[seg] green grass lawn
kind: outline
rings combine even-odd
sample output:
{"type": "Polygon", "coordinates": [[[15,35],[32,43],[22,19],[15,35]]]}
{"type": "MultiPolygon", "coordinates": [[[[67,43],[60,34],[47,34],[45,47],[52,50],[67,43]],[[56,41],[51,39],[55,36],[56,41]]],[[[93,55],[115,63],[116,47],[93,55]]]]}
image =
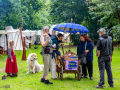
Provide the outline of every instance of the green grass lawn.
{"type": "MultiPolygon", "coordinates": [[[[66,73],[63,74],[63,80],[55,80],[51,79],[51,75],[49,72],[48,79],[55,84],[51,85],[47,85],[43,83],[40,82],[40,79],[42,76],[43,71],[35,74],[27,74],[28,68],[27,61],[25,60],[26,61],[21,60],[22,56],[22,51],[20,51],[20,56],[18,51],[15,52],[17,60],[18,70],[18,77],[14,77],[14,78],[7,77],[7,80],[1,80],[0,78],[0,90],[5,90],[5,88],[3,87],[6,85],[10,85],[10,88],[6,90],[98,90],[92,86],[97,85],[100,79],[98,67],[98,64],[96,54],[96,47],[94,50],[93,71],[93,80],[91,80],[88,78],[83,78],[79,81],[76,79],[74,74],[66,73]]],[[[107,81],[107,75],[105,71],[105,84],[104,86],[105,90],[120,90],[120,45],[119,47],[115,47],[113,55],[113,60],[111,64],[112,68],[113,77],[114,81],[114,88],[110,88],[107,81]]],[[[42,57],[40,54],[41,46],[39,46],[36,50],[32,48],[27,50],[26,53],[26,58],[32,51],[32,53],[36,53],[38,58],[38,62],[41,64],[43,64],[42,57]]],[[[6,75],[6,72],[5,74],[4,69],[6,65],[6,60],[7,56],[5,54],[3,58],[3,56],[0,56],[0,77],[2,78],[3,75],[6,75]]],[[[71,47],[71,51],[75,53],[76,53],[76,51],[77,47],[71,47]]],[[[64,47],[64,51],[68,51],[68,49],[69,47],[65,48],[64,47]]],[[[62,54],[62,49],[60,49],[60,50],[62,54]]]]}

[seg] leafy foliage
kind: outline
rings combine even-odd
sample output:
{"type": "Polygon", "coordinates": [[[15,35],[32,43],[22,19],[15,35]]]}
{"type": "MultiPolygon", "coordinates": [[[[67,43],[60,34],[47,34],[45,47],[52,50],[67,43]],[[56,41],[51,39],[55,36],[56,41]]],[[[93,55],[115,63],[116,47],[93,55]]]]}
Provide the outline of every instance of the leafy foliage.
{"type": "Polygon", "coordinates": [[[114,0],[96,0],[96,2],[92,3],[91,4],[93,5],[89,6],[89,9],[90,7],[89,12],[92,17],[91,19],[93,20],[97,19],[97,22],[99,22],[101,27],[107,28],[106,29],[108,34],[109,34],[116,40],[118,39],[120,34],[119,29],[120,31],[120,24],[119,26],[120,22],[120,1],[114,0]],[[117,35],[116,33],[117,31],[117,35]]]}
{"type": "Polygon", "coordinates": [[[17,11],[18,7],[16,7],[16,5],[14,3],[10,2],[10,0],[1,0],[1,2],[0,2],[0,23],[1,23],[1,26],[0,27],[2,29],[5,27],[5,25],[11,25],[12,24],[12,25],[15,25],[17,23],[16,19],[18,20],[18,16],[17,13],[18,13],[18,10],[17,11]],[[13,16],[14,15],[14,17],[13,16]],[[14,18],[14,19],[13,19],[14,18]]]}
{"type": "Polygon", "coordinates": [[[70,19],[73,18],[73,22],[76,23],[86,26],[90,32],[91,39],[93,40],[96,45],[97,40],[99,35],[97,34],[97,30],[102,27],[104,27],[109,35],[118,39],[120,34],[119,33],[120,16],[120,4],[119,0],[118,1],[114,0],[53,0],[53,3],[51,5],[51,12],[50,14],[52,18],[52,22],[56,24],[57,23],[71,22],[70,21],[70,19]],[[116,37],[116,31],[118,32],[116,37]]]}
{"type": "Polygon", "coordinates": [[[120,31],[119,33],[120,27],[120,1],[118,0],[0,0],[0,29],[5,29],[5,26],[9,26],[10,25],[14,27],[12,28],[17,28],[22,25],[22,17],[23,19],[23,28],[26,29],[39,30],[43,28],[43,26],[47,25],[50,26],[53,24],[57,24],[66,22],[70,22],[71,18],[73,18],[73,23],[75,23],[83,25],[87,27],[90,32],[91,39],[93,40],[95,44],[96,44],[98,37],[97,30],[102,27],[104,27],[107,31],[108,34],[114,38],[114,41],[116,41],[120,39],[120,31]]]}
{"type": "Polygon", "coordinates": [[[88,11],[87,5],[84,0],[54,0],[54,1],[51,6],[51,16],[53,19],[53,23],[69,22],[70,22],[70,21],[72,17],[74,21],[72,22],[77,23],[81,23],[82,22],[84,18],[82,17],[85,17],[87,15],[87,11],[88,11]]]}
{"type": "Polygon", "coordinates": [[[80,40],[80,34],[71,34],[71,40],[73,44],[74,45],[78,45],[78,44],[80,40]]]}
{"type": "Polygon", "coordinates": [[[50,27],[49,20],[49,13],[48,11],[50,0],[1,0],[0,3],[0,22],[1,24],[0,29],[4,29],[6,25],[7,26],[9,26],[10,25],[14,27],[15,28],[17,28],[23,24],[23,26],[24,29],[34,29],[32,30],[42,29],[44,25],[49,25],[50,27]],[[22,17],[23,19],[23,23],[22,22],[22,17]]]}

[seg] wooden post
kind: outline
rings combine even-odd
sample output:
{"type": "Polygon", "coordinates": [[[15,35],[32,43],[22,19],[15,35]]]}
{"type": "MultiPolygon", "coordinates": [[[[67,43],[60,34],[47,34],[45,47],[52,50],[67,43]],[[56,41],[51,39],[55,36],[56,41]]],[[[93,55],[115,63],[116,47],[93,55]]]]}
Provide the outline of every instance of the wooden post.
{"type": "Polygon", "coordinates": [[[23,26],[23,16],[22,18],[22,28],[23,26]]]}
{"type": "Polygon", "coordinates": [[[22,60],[26,60],[26,55],[25,42],[25,37],[23,40],[22,35],[22,28],[24,27],[20,27],[19,30],[20,30],[22,43],[23,49],[22,60]]]}
{"type": "Polygon", "coordinates": [[[30,39],[29,48],[31,48],[31,37],[32,39],[31,34],[31,29],[30,31],[30,39]]]}
{"type": "Polygon", "coordinates": [[[31,48],[31,43],[29,43],[29,48],[31,48]]]}
{"type": "Polygon", "coordinates": [[[26,51],[25,42],[25,38],[24,36],[22,42],[23,40],[23,51],[22,60],[26,60],[26,51]]]}
{"type": "Polygon", "coordinates": [[[65,44],[61,44],[63,53],[64,56],[64,52],[63,45],[65,44]]]}

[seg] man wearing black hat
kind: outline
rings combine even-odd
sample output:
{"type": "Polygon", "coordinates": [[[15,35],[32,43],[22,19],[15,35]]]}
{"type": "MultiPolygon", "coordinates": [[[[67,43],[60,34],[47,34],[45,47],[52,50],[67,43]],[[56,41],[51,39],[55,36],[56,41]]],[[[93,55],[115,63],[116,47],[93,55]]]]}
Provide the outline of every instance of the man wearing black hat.
{"type": "Polygon", "coordinates": [[[103,88],[104,82],[104,72],[106,68],[108,78],[108,82],[110,87],[114,87],[113,82],[113,80],[111,68],[112,54],[113,50],[112,37],[108,36],[106,33],[104,28],[102,28],[97,31],[99,34],[100,38],[98,39],[97,46],[97,51],[98,61],[100,76],[100,83],[99,81],[98,85],[94,85],[94,87],[99,88],[103,88]]]}

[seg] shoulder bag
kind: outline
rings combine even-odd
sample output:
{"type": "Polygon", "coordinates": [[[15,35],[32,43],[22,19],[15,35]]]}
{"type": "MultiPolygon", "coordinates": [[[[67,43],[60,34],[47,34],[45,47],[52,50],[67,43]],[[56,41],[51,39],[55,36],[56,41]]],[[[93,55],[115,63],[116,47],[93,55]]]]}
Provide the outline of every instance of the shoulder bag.
{"type": "MultiPolygon", "coordinates": [[[[78,59],[80,60],[82,65],[86,64],[87,62],[85,53],[81,53],[83,54],[78,55],[78,59]]],[[[86,51],[87,42],[86,40],[85,49],[86,51]]]]}

